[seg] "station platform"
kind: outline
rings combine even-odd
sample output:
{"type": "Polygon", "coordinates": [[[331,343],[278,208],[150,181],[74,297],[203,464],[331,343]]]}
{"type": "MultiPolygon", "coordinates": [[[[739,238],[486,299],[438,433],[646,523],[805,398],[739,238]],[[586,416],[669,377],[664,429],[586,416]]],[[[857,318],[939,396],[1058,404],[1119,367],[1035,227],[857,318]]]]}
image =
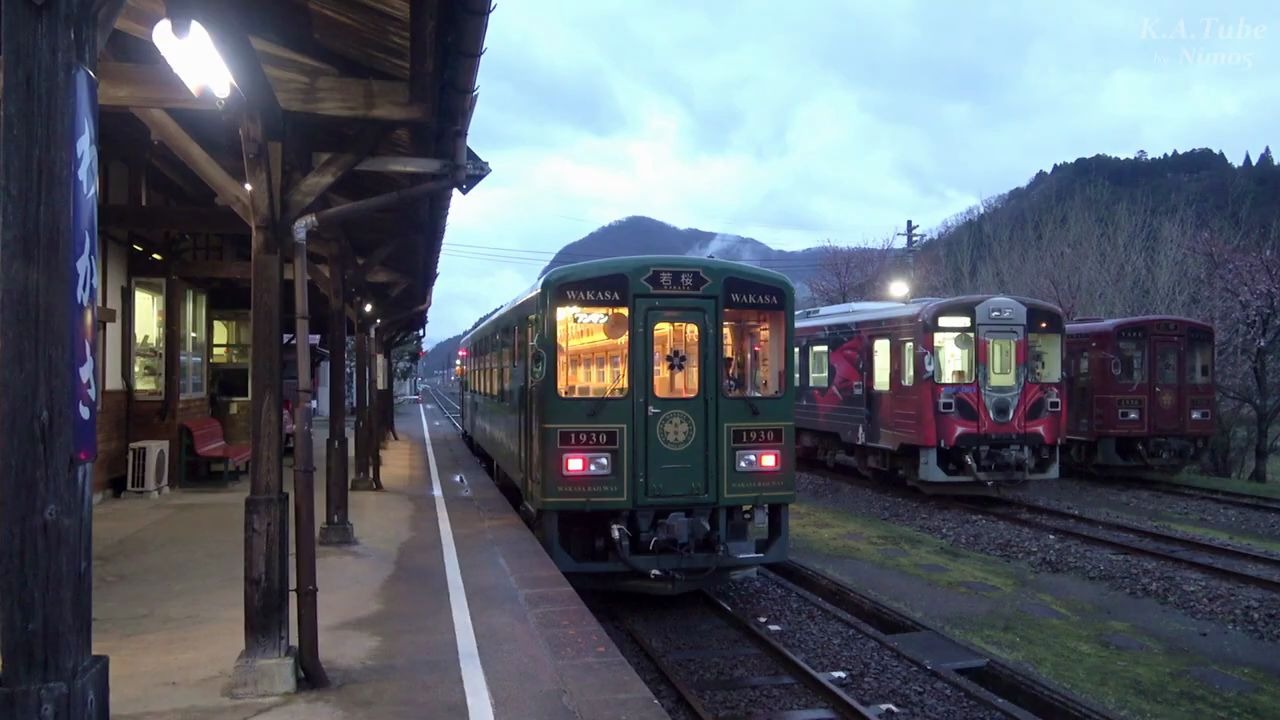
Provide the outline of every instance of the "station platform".
{"type": "MultiPolygon", "coordinates": [[[[319,548],[320,653],[333,687],[266,699],[232,699],[228,694],[231,672],[243,642],[243,505],[248,478],[229,489],[175,491],[156,499],[107,500],[96,508],[94,522],[94,651],[110,656],[111,717],[126,720],[266,720],[372,718],[656,719],[668,717],[460,440],[455,430],[435,406],[411,404],[396,409],[397,441],[389,441],[383,452],[383,492],[351,492],[351,517],[359,544],[319,548]]],[[[328,428],[317,422],[317,517],[323,520],[323,441],[328,428]]],[[[291,492],[291,460],[285,459],[285,480],[291,492]]]]}

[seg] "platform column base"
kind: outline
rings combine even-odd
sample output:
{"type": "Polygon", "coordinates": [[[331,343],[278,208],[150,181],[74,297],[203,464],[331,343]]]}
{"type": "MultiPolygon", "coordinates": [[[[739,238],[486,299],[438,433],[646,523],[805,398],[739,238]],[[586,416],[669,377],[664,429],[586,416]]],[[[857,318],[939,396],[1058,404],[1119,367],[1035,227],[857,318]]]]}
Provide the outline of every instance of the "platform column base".
{"type": "Polygon", "coordinates": [[[296,648],[291,646],[283,657],[249,657],[242,651],[234,667],[228,693],[233,698],[271,697],[297,693],[299,670],[296,648]]]}
{"type": "Polygon", "coordinates": [[[43,720],[109,720],[108,657],[95,655],[85,662],[72,683],[54,682],[31,686],[11,687],[0,685],[0,718],[39,718],[43,720]]]}
{"type": "Polygon", "coordinates": [[[323,546],[346,545],[356,544],[357,542],[352,524],[348,522],[339,524],[325,524],[320,528],[319,537],[319,544],[323,546]]]}

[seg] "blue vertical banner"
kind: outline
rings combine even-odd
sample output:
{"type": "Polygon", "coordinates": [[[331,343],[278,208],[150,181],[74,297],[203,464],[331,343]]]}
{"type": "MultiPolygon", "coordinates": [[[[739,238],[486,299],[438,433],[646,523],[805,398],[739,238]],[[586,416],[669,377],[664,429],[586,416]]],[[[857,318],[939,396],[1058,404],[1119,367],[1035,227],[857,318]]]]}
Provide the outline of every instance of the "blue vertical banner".
{"type": "Polygon", "coordinates": [[[97,220],[99,171],[98,167],[97,80],[87,68],[80,66],[75,69],[74,104],[70,140],[74,149],[72,207],[72,299],[71,311],[73,396],[72,418],[73,426],[73,464],[94,462],[97,456],[96,427],[99,393],[97,372],[98,236],[97,220]]]}

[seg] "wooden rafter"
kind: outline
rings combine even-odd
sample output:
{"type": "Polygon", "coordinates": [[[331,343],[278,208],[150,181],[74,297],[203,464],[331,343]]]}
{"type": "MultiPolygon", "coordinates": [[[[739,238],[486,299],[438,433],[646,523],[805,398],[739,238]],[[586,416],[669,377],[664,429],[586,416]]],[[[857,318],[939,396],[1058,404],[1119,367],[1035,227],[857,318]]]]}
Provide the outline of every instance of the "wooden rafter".
{"type": "Polygon", "coordinates": [[[295,184],[288,194],[284,204],[284,217],[290,221],[302,215],[323,194],[363,160],[377,145],[384,132],[381,128],[366,128],[351,144],[351,152],[330,154],[317,164],[315,169],[295,184]]]}
{"type": "MultiPolygon", "coordinates": [[[[358,163],[353,169],[354,171],[414,174],[438,174],[450,171],[453,166],[452,160],[422,157],[400,156],[387,155],[383,156],[368,157],[358,163]]],[[[317,165],[331,157],[333,153],[314,153],[313,160],[317,165]]]]}
{"type": "Polygon", "coordinates": [[[206,233],[247,234],[249,229],[244,220],[229,208],[201,206],[149,206],[108,204],[99,207],[99,222],[103,227],[139,231],[200,232],[206,233]]]}
{"type": "Polygon", "coordinates": [[[250,194],[240,182],[236,180],[186,132],[167,112],[157,109],[133,108],[132,112],[149,128],[153,136],[165,144],[230,207],[247,222],[252,222],[250,207],[250,194]]]}

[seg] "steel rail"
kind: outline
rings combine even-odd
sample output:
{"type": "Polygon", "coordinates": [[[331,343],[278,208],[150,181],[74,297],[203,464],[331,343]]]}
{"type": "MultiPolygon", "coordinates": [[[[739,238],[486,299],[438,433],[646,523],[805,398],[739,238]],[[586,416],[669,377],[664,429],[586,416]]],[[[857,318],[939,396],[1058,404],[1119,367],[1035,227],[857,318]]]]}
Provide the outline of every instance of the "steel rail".
{"type": "MultiPolygon", "coordinates": [[[[456,413],[450,413],[441,401],[453,402],[440,393],[431,385],[427,385],[427,389],[431,394],[441,412],[454,426],[460,433],[462,430],[460,423],[458,422],[456,413]]],[[[458,409],[457,403],[451,403],[458,409]]]]}
{"type": "Polygon", "coordinates": [[[1275,498],[1227,490],[1186,485],[1157,479],[1113,478],[1091,478],[1079,477],[1081,479],[1106,485],[1122,484],[1129,487],[1167,494],[1207,500],[1224,504],[1280,514],[1280,498],[1275,498]]]}

